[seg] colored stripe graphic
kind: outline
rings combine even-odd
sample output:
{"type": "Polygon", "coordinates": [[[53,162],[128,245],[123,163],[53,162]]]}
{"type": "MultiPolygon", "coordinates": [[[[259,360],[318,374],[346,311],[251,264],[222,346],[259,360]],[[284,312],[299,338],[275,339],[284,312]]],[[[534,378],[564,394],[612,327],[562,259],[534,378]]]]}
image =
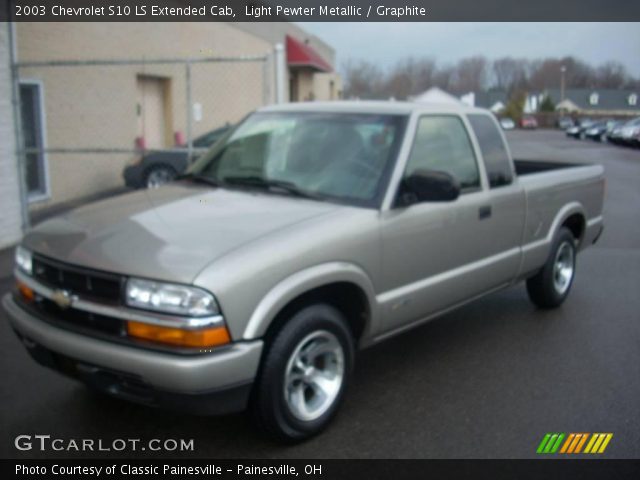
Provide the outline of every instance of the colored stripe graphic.
{"type": "Polygon", "coordinates": [[[537,453],[542,454],[551,454],[556,453],[562,442],[565,436],[565,433],[547,433],[543,438],[537,449],[537,453]]]}
{"type": "Polygon", "coordinates": [[[589,435],[588,433],[583,433],[581,439],[575,449],[574,452],[576,454],[580,453],[589,435]]]}
{"type": "Polygon", "coordinates": [[[591,437],[591,438],[588,443],[584,453],[591,453],[591,450],[596,441],[598,437],[598,434],[593,434],[591,437]]]}
{"type": "Polygon", "coordinates": [[[543,438],[541,442],[538,447],[536,452],[539,454],[543,453],[545,447],[551,436],[551,434],[547,433],[543,438]]]}
{"type": "Polygon", "coordinates": [[[578,443],[581,439],[582,438],[582,434],[577,433],[576,435],[575,433],[574,439],[567,452],[569,454],[575,453],[574,452],[574,451],[578,443]]]}
{"type": "Polygon", "coordinates": [[[552,434],[544,449],[543,453],[548,454],[546,453],[551,453],[551,450],[558,436],[559,435],[555,433],[553,434],[552,434]]]}
{"type": "Polygon", "coordinates": [[[565,436],[565,434],[564,433],[560,433],[555,443],[550,452],[551,453],[556,453],[559,448],[561,443],[565,436]]]}
{"type": "Polygon", "coordinates": [[[537,449],[537,454],[552,454],[556,453],[565,454],[578,454],[582,453],[589,454],[600,454],[604,452],[608,446],[613,436],[613,433],[567,433],[546,433],[537,449]]]}
{"type": "Polygon", "coordinates": [[[561,455],[562,454],[566,453],[569,447],[573,441],[575,437],[575,433],[570,433],[560,451],[561,455]]]}
{"type": "Polygon", "coordinates": [[[598,451],[599,454],[603,453],[607,447],[612,438],[613,434],[611,433],[607,433],[605,439],[601,445],[599,450],[598,451]]]}
{"type": "Polygon", "coordinates": [[[584,453],[596,454],[597,453],[603,453],[607,447],[613,435],[614,434],[608,433],[594,433],[585,450],[584,453]]]}

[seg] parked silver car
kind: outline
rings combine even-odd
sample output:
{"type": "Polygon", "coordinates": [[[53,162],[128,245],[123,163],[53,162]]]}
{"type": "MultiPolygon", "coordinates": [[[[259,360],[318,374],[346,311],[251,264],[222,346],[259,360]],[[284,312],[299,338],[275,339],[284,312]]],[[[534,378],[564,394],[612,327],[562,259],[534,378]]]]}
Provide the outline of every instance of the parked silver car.
{"type": "Polygon", "coordinates": [[[128,400],[190,412],[223,413],[250,408],[260,426],[278,438],[295,442],[322,431],[338,410],[354,366],[356,351],[414,327],[481,296],[526,280],[530,299],[541,308],[555,308],[567,298],[574,279],[577,253],[597,240],[603,228],[603,167],[513,160],[498,123],[490,112],[469,107],[403,103],[334,102],[266,107],[249,116],[226,140],[217,144],[191,167],[185,179],[155,190],[136,192],[84,207],[41,224],[26,235],[16,252],[18,288],[2,300],[16,332],[36,361],[84,381],[101,391],[128,400]]]}

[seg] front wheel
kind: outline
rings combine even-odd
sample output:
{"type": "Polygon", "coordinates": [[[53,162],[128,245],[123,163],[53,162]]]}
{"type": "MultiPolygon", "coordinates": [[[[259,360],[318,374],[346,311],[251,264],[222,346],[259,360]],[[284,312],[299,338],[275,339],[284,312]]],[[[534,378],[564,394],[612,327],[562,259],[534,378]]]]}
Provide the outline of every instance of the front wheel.
{"type": "Polygon", "coordinates": [[[553,243],[549,258],[541,270],[534,276],[527,280],[527,290],[531,301],[539,307],[548,309],[557,307],[564,302],[570,291],[575,274],[576,262],[576,241],[569,229],[562,227],[553,243]]]}
{"type": "Polygon", "coordinates": [[[263,361],[261,371],[257,380],[252,401],[252,410],[258,425],[270,435],[281,441],[290,442],[301,441],[318,433],[327,426],[336,412],[343,397],[353,365],[354,349],[352,336],[343,315],[337,309],[325,304],[316,304],[305,308],[293,315],[271,341],[263,361]]]}

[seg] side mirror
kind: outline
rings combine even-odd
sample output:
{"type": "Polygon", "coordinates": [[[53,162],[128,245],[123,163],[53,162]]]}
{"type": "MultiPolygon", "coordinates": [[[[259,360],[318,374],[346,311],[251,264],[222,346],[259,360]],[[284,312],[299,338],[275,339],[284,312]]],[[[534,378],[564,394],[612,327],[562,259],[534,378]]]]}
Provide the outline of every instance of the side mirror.
{"type": "Polygon", "coordinates": [[[417,170],[410,176],[404,179],[401,184],[398,195],[397,204],[400,206],[408,206],[415,203],[428,202],[443,202],[456,200],[460,194],[460,184],[453,176],[445,172],[428,170],[417,170]]]}

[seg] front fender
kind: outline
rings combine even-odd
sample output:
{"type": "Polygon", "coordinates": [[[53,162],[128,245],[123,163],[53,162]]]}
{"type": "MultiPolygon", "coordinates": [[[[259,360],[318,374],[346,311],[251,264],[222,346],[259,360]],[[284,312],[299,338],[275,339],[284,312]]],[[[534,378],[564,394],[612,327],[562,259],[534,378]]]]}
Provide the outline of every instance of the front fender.
{"type": "Polygon", "coordinates": [[[316,288],[339,282],[348,282],[356,285],[365,293],[370,309],[371,314],[364,331],[363,338],[368,337],[372,332],[373,327],[378,324],[378,311],[376,307],[375,292],[371,280],[364,270],[356,265],[345,262],[332,262],[314,266],[298,272],[281,281],[266,294],[254,310],[242,336],[243,340],[250,340],[262,337],[266,332],[270,324],[281,310],[290,302],[304,293],[316,288]]]}

